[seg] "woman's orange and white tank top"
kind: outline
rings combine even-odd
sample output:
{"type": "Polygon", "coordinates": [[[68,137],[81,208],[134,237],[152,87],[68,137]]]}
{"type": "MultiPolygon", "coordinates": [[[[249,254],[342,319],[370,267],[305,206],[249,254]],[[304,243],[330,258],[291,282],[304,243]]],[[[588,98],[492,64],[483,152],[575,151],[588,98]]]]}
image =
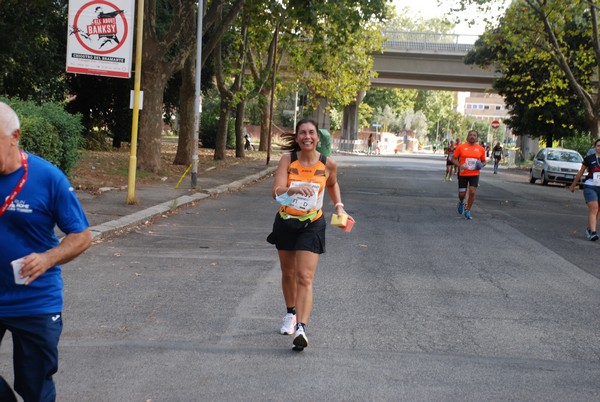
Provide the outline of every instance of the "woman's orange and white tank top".
{"type": "Polygon", "coordinates": [[[310,167],[306,167],[301,164],[297,157],[297,152],[291,152],[291,161],[288,170],[287,186],[292,187],[302,185],[310,185],[314,187],[315,191],[315,196],[310,198],[296,195],[292,196],[294,202],[289,206],[281,206],[280,213],[284,213],[296,217],[311,214],[315,214],[315,216],[310,218],[312,222],[322,216],[322,210],[324,194],[324,190],[327,179],[326,172],[326,164],[327,158],[321,154],[317,163],[310,167]]]}

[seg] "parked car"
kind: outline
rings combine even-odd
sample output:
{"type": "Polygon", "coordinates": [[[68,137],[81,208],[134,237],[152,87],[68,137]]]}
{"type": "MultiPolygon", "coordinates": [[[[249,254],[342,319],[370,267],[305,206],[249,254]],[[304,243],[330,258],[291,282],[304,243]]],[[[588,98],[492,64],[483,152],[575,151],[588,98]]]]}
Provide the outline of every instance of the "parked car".
{"type": "Polygon", "coordinates": [[[568,149],[556,148],[544,148],[539,151],[534,158],[532,167],[530,170],[530,183],[535,183],[536,180],[541,180],[542,184],[546,185],[550,182],[564,183],[568,184],[572,183],[582,164],[583,158],[577,151],[568,149]]]}

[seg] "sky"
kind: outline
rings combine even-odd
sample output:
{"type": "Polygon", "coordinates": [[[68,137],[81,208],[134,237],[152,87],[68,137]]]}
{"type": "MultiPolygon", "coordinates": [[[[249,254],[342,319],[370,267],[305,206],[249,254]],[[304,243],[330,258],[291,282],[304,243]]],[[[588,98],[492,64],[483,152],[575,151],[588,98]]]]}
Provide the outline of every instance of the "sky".
{"type": "MultiPolygon", "coordinates": [[[[457,0],[445,0],[440,7],[437,0],[393,0],[393,3],[398,11],[406,7],[408,7],[425,19],[437,17],[441,18],[444,17],[452,5],[457,3],[457,0]]],[[[467,23],[461,23],[455,28],[454,33],[458,34],[473,35],[479,35],[484,32],[485,26],[483,22],[470,28],[467,23]]],[[[469,18],[481,21],[484,16],[479,14],[474,10],[471,10],[459,15],[462,17],[469,18]]],[[[454,13],[449,17],[450,21],[454,19],[454,13]]]]}

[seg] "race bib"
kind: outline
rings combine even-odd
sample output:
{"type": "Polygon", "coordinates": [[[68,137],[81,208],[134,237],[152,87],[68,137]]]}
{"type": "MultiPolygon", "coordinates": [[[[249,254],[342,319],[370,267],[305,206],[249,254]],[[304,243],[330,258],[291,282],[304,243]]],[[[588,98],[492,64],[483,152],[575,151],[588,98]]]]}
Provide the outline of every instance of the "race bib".
{"type": "Polygon", "coordinates": [[[600,172],[594,172],[592,182],[594,186],[600,186],[600,172]]]}
{"type": "Polygon", "coordinates": [[[318,183],[300,182],[291,182],[290,188],[304,186],[310,186],[314,189],[313,195],[309,197],[299,194],[295,194],[291,196],[291,202],[289,206],[295,209],[302,211],[307,212],[317,207],[318,195],[320,187],[318,183]]]}
{"type": "Polygon", "coordinates": [[[467,169],[470,170],[476,170],[476,164],[478,160],[477,158],[466,158],[465,163],[467,169]]]}

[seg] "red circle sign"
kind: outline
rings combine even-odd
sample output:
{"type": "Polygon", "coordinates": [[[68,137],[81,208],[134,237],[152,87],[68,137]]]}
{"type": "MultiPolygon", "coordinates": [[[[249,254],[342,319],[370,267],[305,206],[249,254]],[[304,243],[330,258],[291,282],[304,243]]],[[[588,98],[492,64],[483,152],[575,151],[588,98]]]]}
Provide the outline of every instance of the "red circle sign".
{"type": "Polygon", "coordinates": [[[500,125],[499,121],[495,120],[493,122],[492,120],[491,127],[494,129],[496,129],[500,127],[500,125]]]}
{"type": "Polygon", "coordinates": [[[74,32],[77,40],[81,46],[92,53],[101,55],[113,53],[121,47],[126,41],[128,33],[128,25],[124,13],[116,5],[105,0],[92,0],[85,4],[77,11],[74,21],[74,32]],[[104,13],[101,6],[104,6],[112,12],[104,13]],[[96,17],[92,16],[96,13],[96,17]]]}

